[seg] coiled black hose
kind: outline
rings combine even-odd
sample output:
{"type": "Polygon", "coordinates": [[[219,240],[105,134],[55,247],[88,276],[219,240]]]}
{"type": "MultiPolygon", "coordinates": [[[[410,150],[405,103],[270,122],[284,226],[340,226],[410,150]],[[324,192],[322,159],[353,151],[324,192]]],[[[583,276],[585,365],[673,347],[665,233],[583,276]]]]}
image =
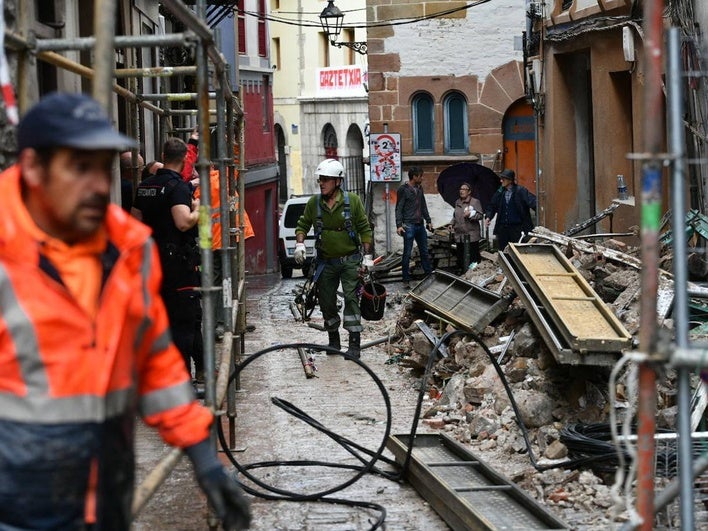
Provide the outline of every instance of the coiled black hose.
{"type": "Polygon", "coordinates": [[[386,511],[380,504],[335,498],[329,496],[351,485],[367,473],[375,473],[391,479],[399,479],[401,474],[391,474],[375,467],[378,460],[394,464],[396,463],[382,456],[390,432],[392,419],[390,399],[384,385],[375,373],[359,359],[351,357],[337,350],[317,344],[301,343],[275,345],[261,350],[247,357],[242,363],[238,364],[229,378],[231,382],[252,363],[268,353],[285,349],[295,349],[324,350],[332,354],[338,354],[360,366],[372,379],[381,393],[386,411],[386,421],[383,439],[378,448],[373,452],[329,430],[322,424],[289,402],[275,397],[270,398],[272,403],[321,432],[337,442],[362,463],[361,465],[348,465],[323,461],[305,460],[267,461],[243,465],[238,462],[229,448],[220,420],[217,418],[217,430],[220,443],[227,457],[240,473],[262,489],[262,492],[243,484],[244,490],[252,495],[271,500],[286,501],[302,501],[338,504],[370,509],[378,512],[379,516],[370,529],[375,530],[380,528],[385,521],[386,511]],[[304,494],[278,488],[267,484],[249,472],[254,469],[282,466],[314,466],[353,470],[355,473],[350,479],[336,486],[311,494],[304,494]]]}

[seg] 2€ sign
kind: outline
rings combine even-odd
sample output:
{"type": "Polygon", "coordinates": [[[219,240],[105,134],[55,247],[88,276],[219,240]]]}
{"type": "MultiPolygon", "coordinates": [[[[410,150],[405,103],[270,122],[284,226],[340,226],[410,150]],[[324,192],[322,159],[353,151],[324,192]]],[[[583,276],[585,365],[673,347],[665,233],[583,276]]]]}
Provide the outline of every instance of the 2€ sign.
{"type": "Polygon", "coordinates": [[[399,133],[370,134],[370,165],[371,171],[370,178],[372,182],[401,182],[400,136],[399,133]]]}

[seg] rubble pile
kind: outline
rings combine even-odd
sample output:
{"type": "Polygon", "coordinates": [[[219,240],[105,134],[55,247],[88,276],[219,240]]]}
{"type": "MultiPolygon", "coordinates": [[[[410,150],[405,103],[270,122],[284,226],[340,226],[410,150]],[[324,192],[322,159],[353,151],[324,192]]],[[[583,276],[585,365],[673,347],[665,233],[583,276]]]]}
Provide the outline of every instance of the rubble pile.
{"type": "MultiPolygon", "coordinates": [[[[426,394],[421,422],[447,433],[459,441],[471,446],[471,451],[558,513],[572,528],[601,529],[628,517],[610,494],[615,475],[591,467],[565,468],[558,465],[573,458],[563,437],[564,428],[570,425],[589,425],[609,422],[610,400],[608,390],[610,367],[558,365],[517,297],[506,311],[479,334],[454,334],[447,345],[448,356],[435,361],[425,383],[426,394]],[[521,430],[499,370],[509,388],[525,430],[521,430]]],[[[560,246],[572,263],[635,338],[639,327],[640,271],[630,259],[624,262],[613,259],[613,253],[631,254],[623,243],[610,241],[590,252],[581,249],[583,243],[560,246]]],[[[415,324],[416,319],[424,319],[439,337],[456,329],[440,320],[436,323],[403,292],[388,298],[388,319],[395,318],[399,341],[387,345],[390,360],[421,379],[434,346],[415,324]]],[[[464,274],[464,279],[505,296],[513,293],[495,259],[496,255],[484,252],[482,262],[464,274]]],[[[674,376],[670,370],[660,377],[657,427],[675,430],[674,376]]],[[[615,384],[616,405],[620,421],[623,407],[629,404],[625,373],[615,384]]],[[[670,328],[668,319],[663,325],[670,328]]]]}

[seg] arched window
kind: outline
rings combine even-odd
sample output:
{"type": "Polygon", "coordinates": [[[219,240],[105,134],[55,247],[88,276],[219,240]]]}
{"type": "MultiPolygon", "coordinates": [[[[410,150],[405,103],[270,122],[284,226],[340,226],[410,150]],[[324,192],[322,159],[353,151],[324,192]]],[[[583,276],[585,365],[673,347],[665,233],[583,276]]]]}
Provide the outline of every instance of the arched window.
{"type": "Polygon", "coordinates": [[[325,158],[332,158],[339,159],[337,151],[338,147],[338,143],[336,131],[332,125],[328,123],[324,126],[323,131],[323,140],[324,154],[325,158]]]}
{"type": "Polygon", "coordinates": [[[467,106],[466,101],[463,95],[457,92],[453,92],[445,97],[443,104],[444,108],[445,126],[445,134],[444,145],[446,153],[469,153],[469,143],[467,113],[467,106]]]}
{"type": "Polygon", "coordinates": [[[430,153],[434,152],[434,108],[433,101],[430,95],[423,93],[419,93],[413,98],[412,105],[413,136],[414,148],[414,152],[419,153],[430,153]]]}

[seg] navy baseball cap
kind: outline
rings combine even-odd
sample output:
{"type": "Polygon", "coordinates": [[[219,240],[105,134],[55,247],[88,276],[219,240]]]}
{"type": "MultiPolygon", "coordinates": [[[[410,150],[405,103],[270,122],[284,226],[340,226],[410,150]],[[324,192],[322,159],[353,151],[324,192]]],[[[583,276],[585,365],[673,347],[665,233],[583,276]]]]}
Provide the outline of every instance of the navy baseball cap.
{"type": "Polygon", "coordinates": [[[25,114],[20,121],[17,128],[18,151],[28,148],[65,147],[86,150],[114,150],[119,151],[137,146],[137,142],[117,131],[105,111],[97,101],[85,94],[52,92],[44,97],[25,114]]]}

